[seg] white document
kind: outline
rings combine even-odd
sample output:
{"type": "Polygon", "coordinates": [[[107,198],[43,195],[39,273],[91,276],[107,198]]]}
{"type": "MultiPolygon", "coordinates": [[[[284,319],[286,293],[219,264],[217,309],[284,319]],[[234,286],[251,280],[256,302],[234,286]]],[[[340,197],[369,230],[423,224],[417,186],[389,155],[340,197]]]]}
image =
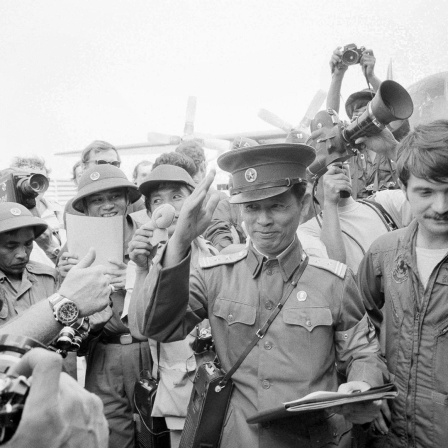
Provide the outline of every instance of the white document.
{"type": "Polygon", "coordinates": [[[96,258],[93,265],[114,266],[107,261],[111,259],[122,262],[124,258],[124,216],[102,217],[92,217],[67,214],[66,217],[67,241],[68,252],[78,255],[79,259],[88,253],[89,248],[94,247],[96,254],[96,258]]]}

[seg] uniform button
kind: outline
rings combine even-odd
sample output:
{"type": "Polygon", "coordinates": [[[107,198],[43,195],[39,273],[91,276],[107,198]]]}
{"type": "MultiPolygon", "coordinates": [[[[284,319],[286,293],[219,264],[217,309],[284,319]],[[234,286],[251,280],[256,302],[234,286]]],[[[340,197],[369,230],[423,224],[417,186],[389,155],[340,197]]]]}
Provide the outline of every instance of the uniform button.
{"type": "Polygon", "coordinates": [[[228,321],[231,322],[235,319],[234,318],[232,314],[229,314],[228,317],[228,321]]]}
{"type": "Polygon", "coordinates": [[[270,382],[267,380],[263,380],[262,383],[262,388],[265,389],[269,389],[270,387],[270,382]]]}
{"type": "Polygon", "coordinates": [[[266,271],[268,275],[272,275],[273,271],[270,269],[269,269],[266,271]]]}
{"type": "Polygon", "coordinates": [[[266,342],[264,343],[264,347],[266,350],[270,350],[272,347],[273,346],[272,343],[268,342],[266,342]]]}
{"type": "Polygon", "coordinates": [[[307,320],[306,323],[307,326],[311,326],[311,321],[309,320],[307,320]]]}
{"type": "Polygon", "coordinates": [[[266,309],[271,310],[273,307],[273,302],[271,301],[267,301],[265,304],[266,309]]]}

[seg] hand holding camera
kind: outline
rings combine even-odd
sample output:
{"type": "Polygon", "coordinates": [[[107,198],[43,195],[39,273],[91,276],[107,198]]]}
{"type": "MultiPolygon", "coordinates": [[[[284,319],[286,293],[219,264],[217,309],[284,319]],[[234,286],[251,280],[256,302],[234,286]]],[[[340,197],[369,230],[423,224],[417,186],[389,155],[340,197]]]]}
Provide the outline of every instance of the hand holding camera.
{"type": "MultiPolygon", "coordinates": [[[[108,444],[108,425],[103,413],[103,406],[101,400],[81,387],[75,380],[65,373],[61,373],[62,367],[62,360],[60,356],[40,348],[33,348],[7,370],[8,376],[13,377],[20,375],[27,377],[32,376],[32,381],[20,421],[14,436],[4,446],[8,448],[57,448],[61,447],[74,448],[95,447],[106,448],[108,444]]],[[[0,358],[4,352],[2,345],[0,352],[0,358]]]]}
{"type": "Polygon", "coordinates": [[[341,47],[337,47],[333,52],[329,63],[331,71],[331,74],[334,76],[342,75],[343,76],[345,72],[348,68],[348,65],[343,62],[342,58],[343,52],[341,47]]]}
{"type": "Polygon", "coordinates": [[[337,205],[342,197],[350,197],[352,189],[349,169],[349,165],[340,163],[338,164],[333,164],[328,167],[328,171],[323,175],[324,198],[325,204],[324,208],[328,205],[337,205]],[[343,195],[340,193],[346,193],[343,195]]]}

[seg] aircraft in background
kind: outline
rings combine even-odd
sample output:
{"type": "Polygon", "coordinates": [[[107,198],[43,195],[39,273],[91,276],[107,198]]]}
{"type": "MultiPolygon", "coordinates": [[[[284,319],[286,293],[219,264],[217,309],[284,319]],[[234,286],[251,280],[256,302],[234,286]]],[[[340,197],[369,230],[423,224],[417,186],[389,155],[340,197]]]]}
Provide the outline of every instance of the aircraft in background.
{"type": "MultiPolygon", "coordinates": [[[[170,135],[153,132],[148,133],[148,142],[120,145],[116,146],[122,155],[155,155],[174,150],[182,141],[195,140],[204,147],[209,160],[213,161],[223,152],[230,149],[235,138],[241,137],[253,140],[261,144],[284,142],[287,137],[295,133],[309,133],[309,123],[319,109],[325,98],[325,92],[318,91],[314,97],[304,117],[296,127],[292,125],[265,109],[260,110],[259,117],[277,128],[276,130],[214,135],[194,133],[194,122],[196,107],[196,97],[189,97],[187,104],[186,118],[183,136],[170,135]]],[[[411,126],[441,118],[448,119],[448,71],[431,75],[413,84],[407,89],[414,103],[414,113],[409,119],[411,126]]],[[[82,149],[55,153],[59,156],[81,156],[82,149]]]]}

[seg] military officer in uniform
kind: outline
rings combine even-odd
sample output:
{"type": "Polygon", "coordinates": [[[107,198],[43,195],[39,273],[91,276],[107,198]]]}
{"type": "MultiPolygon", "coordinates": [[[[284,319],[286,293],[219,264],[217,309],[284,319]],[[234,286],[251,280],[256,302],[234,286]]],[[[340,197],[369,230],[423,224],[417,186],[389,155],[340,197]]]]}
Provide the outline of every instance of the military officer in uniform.
{"type": "Polygon", "coordinates": [[[164,342],[183,339],[197,323],[206,318],[210,320],[218,355],[224,370],[229,370],[270,315],[291,282],[295,286],[284,305],[264,336],[248,355],[233,376],[234,388],[224,425],[220,447],[351,447],[351,424],[369,422],[379,413],[379,402],[341,407],[338,412],[324,411],[310,419],[292,417],[263,424],[247,424],[246,419],[256,413],[318,390],[351,392],[381,385],[387,372],[379,351],[379,347],[351,271],[339,262],[315,258],[307,259],[296,236],[306,185],[306,168],[315,158],[315,151],[309,146],[294,144],[276,144],[244,148],[224,153],[218,160],[218,165],[233,175],[232,203],[240,204],[242,216],[250,239],[250,245],[242,252],[205,258],[197,269],[190,269],[190,242],[207,227],[217,202],[213,194],[205,204],[207,191],[215,174],[209,174],[184,203],[173,235],[150,271],[140,292],[146,300],[146,309],[138,318],[139,329],[143,334],[164,342]],[[297,284],[293,283],[300,266],[309,261],[297,284]],[[339,385],[340,376],[345,376],[344,384],[339,385]]]}

